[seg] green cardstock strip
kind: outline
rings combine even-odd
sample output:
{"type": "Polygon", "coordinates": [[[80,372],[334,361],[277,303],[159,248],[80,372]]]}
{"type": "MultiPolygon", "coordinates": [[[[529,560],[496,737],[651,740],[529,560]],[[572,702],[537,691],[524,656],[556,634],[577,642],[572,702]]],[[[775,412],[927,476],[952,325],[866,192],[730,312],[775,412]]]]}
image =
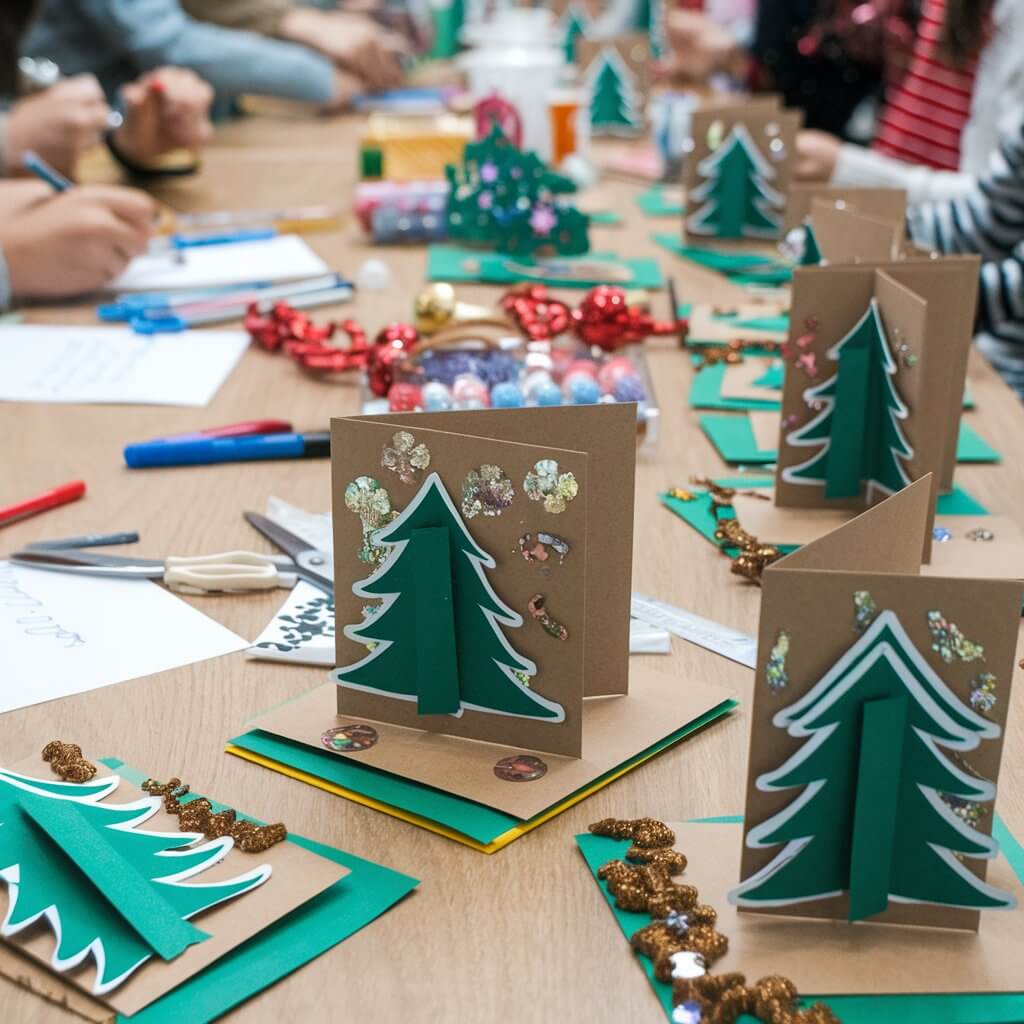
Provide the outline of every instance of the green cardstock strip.
{"type": "Polygon", "coordinates": [[[415,591],[416,658],[415,671],[419,714],[455,714],[460,710],[459,673],[457,659],[448,530],[442,527],[428,527],[413,531],[404,555],[412,558],[412,580],[415,591]]]}
{"type": "Polygon", "coordinates": [[[738,399],[723,397],[720,392],[728,366],[724,362],[705,366],[696,372],[692,380],[688,400],[691,408],[736,411],[762,410],[773,411],[781,407],[778,398],[768,394],[764,399],[738,399]]]}
{"type": "Polygon", "coordinates": [[[859,496],[863,480],[872,478],[872,468],[876,461],[876,454],[872,449],[872,443],[881,437],[881,431],[875,428],[877,405],[869,403],[869,382],[873,374],[871,351],[865,347],[853,348],[847,344],[840,354],[835,381],[835,402],[831,414],[831,424],[827,437],[828,445],[824,460],[825,478],[825,499],[839,499],[859,496]]]}
{"type": "Polygon", "coordinates": [[[685,244],[674,234],[656,233],[651,236],[654,242],[671,253],[696,263],[708,269],[722,273],[739,285],[756,284],[768,286],[787,284],[792,278],[792,268],[787,265],[762,256],[751,254],[724,252],[711,248],[685,244]]]}
{"type": "MultiPolygon", "coordinates": [[[[403,898],[420,883],[415,879],[364,859],[291,833],[288,841],[350,869],[346,877],[232,951],[160,999],[130,1017],[118,1016],[118,1024],[182,1024],[207,1024],[283,978],[359,931],[403,898]]],[[[101,762],[137,786],[148,777],[112,757],[101,762]]],[[[224,809],[224,805],[213,804],[215,812],[224,809]]]]}
{"type": "MultiPolygon", "coordinates": [[[[474,802],[352,761],[325,750],[321,751],[260,730],[254,730],[228,741],[233,745],[334,784],[369,798],[443,826],[485,845],[492,842],[511,829],[529,822],[474,802]]],[[[588,789],[627,768],[676,744],[734,709],[738,702],[727,700],[584,787],[588,789]]],[[[542,817],[551,808],[547,808],[535,817],[542,817]]],[[[569,795],[563,803],[574,798],[575,793],[569,795]]]]}
{"type": "Polygon", "coordinates": [[[866,701],[863,706],[858,773],[851,850],[848,918],[851,922],[866,919],[887,909],[893,846],[900,791],[890,781],[899,777],[908,710],[906,697],[866,701]]]}
{"type": "MultiPolygon", "coordinates": [[[[82,807],[69,800],[54,800],[24,792],[17,798],[21,808],[76,865],[79,869],[156,955],[165,960],[172,960],[190,946],[208,939],[209,935],[184,920],[154,884],[154,877],[167,873],[173,862],[153,860],[152,841],[141,833],[137,833],[140,842],[136,857],[131,857],[134,848],[122,842],[120,851],[112,846],[105,836],[111,830],[105,825],[92,823],[82,807]]],[[[181,843],[180,836],[162,838],[162,847],[167,848],[181,843]]]]}
{"type": "Polygon", "coordinates": [[[429,245],[428,250],[427,278],[431,281],[443,281],[451,283],[472,282],[495,284],[513,284],[523,282],[543,283],[551,287],[590,289],[600,284],[613,284],[628,288],[655,290],[664,287],[664,280],[658,261],[653,259],[621,259],[613,252],[589,252],[584,259],[587,264],[606,262],[628,268],[632,276],[629,280],[613,280],[614,274],[596,278],[558,277],[538,267],[538,274],[526,274],[510,268],[514,265],[531,266],[534,262],[525,258],[513,258],[484,250],[447,245],[429,245]]]}
{"type": "MultiPolygon", "coordinates": [[[[986,993],[942,995],[917,994],[873,996],[826,996],[804,995],[804,1002],[822,1001],[829,1005],[844,1024],[940,1024],[1019,1024],[1024,1018],[1024,993],[986,993]]],[[[605,883],[597,878],[597,872],[602,865],[613,859],[623,859],[631,843],[588,834],[576,835],[576,842],[615,919],[627,940],[640,928],[650,923],[650,915],[623,911],[616,907],[605,883]]],[[[1019,879],[1024,883],[1024,850],[997,815],[993,823],[993,835],[1019,879]]],[[[641,956],[639,961],[669,1020],[672,1013],[672,986],[654,979],[651,961],[641,956]]],[[[742,843],[741,816],[720,816],[699,820],[703,823],[733,823],[737,825],[736,844],[742,843]]],[[[738,1018],[738,1024],[757,1024],[754,1018],[744,1015],[738,1018]]]]}
{"type": "Polygon", "coordinates": [[[600,211],[588,213],[591,225],[612,226],[619,226],[624,222],[622,216],[614,211],[600,211]]]}
{"type": "Polygon", "coordinates": [[[664,187],[657,183],[649,189],[639,194],[635,197],[636,204],[645,215],[653,217],[680,217],[685,211],[685,203],[669,201],[665,198],[664,187]]]}
{"type": "Polygon", "coordinates": [[[754,380],[754,386],[770,390],[774,390],[781,391],[783,387],[785,371],[784,366],[780,363],[772,363],[761,376],[754,380]]]}
{"type": "Polygon", "coordinates": [[[803,266],[815,266],[821,263],[822,258],[815,231],[809,219],[805,219],[804,224],[804,239],[803,252],[799,263],[803,266]]]}

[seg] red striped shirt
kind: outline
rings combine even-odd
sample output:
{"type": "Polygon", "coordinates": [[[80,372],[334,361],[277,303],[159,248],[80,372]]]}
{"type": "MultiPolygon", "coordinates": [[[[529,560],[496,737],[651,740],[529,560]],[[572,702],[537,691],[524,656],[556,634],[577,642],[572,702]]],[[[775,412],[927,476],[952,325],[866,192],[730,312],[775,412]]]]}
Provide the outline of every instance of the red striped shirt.
{"type": "Polygon", "coordinates": [[[941,32],[945,10],[945,0],[925,0],[909,67],[903,79],[891,89],[881,114],[873,149],[895,158],[940,169],[955,170],[959,167],[961,134],[968,118],[977,62],[973,59],[961,68],[952,66],[940,54],[941,32]]]}

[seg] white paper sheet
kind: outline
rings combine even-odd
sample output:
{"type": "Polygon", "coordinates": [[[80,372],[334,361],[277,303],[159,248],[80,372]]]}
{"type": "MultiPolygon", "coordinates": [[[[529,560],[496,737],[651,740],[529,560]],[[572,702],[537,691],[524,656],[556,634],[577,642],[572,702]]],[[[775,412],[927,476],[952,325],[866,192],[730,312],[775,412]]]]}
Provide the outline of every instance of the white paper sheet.
{"type": "Polygon", "coordinates": [[[123,327],[79,327],[32,325],[0,325],[0,400],[66,403],[104,403],[206,406],[250,344],[246,334],[239,331],[194,331],[145,337],[123,327]]]}
{"type": "Polygon", "coordinates": [[[249,643],[157,584],[146,581],[89,577],[20,567],[0,561],[0,713],[129,680],[245,649],[249,643]]]}
{"type": "Polygon", "coordinates": [[[748,667],[752,669],[756,667],[757,649],[757,638],[739,632],[714,621],[707,619],[653,598],[634,592],[631,599],[631,615],[635,618],[662,629],[748,667]]]}
{"type": "Polygon", "coordinates": [[[328,265],[297,235],[283,235],[271,239],[217,246],[201,246],[180,250],[183,260],[177,263],[171,254],[147,255],[136,258],[108,288],[111,292],[161,291],[224,286],[257,282],[277,282],[319,276],[329,272],[328,265]]]}

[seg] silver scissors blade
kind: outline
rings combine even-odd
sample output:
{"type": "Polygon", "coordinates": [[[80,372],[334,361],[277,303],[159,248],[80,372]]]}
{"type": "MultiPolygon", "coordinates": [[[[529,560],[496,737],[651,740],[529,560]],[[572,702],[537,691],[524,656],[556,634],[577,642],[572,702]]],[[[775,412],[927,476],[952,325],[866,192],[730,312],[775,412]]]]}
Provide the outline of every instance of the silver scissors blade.
{"type": "Polygon", "coordinates": [[[296,570],[301,577],[332,596],[334,592],[334,580],[333,559],[331,555],[314,547],[290,531],[264,516],[254,512],[244,511],[243,516],[248,523],[295,562],[296,570]]]}
{"type": "Polygon", "coordinates": [[[9,558],[12,563],[28,567],[79,574],[124,578],[161,579],[165,571],[165,563],[161,561],[100,554],[92,551],[74,550],[38,550],[24,549],[9,558]]]}

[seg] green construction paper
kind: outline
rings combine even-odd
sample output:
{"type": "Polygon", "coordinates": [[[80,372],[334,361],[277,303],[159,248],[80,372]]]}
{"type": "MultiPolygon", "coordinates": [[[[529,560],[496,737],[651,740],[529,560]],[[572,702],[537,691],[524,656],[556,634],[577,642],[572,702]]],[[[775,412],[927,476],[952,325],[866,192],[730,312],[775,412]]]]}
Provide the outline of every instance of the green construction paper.
{"type": "MultiPolygon", "coordinates": [[[[386,867],[291,833],[287,840],[349,869],[349,875],[248,940],[163,997],[130,1017],[118,1016],[118,1023],[145,1024],[207,1024],[361,930],[418,886],[417,880],[386,867]]],[[[136,785],[147,777],[110,757],[102,762],[136,785]]],[[[215,812],[223,809],[223,805],[213,804],[215,812]]]]}
{"type": "Polygon", "coordinates": [[[591,225],[616,226],[620,225],[624,222],[622,216],[618,213],[614,211],[592,211],[588,213],[591,225]]]}
{"type": "MultiPolygon", "coordinates": [[[[632,276],[629,280],[616,280],[614,274],[584,277],[561,276],[528,258],[512,258],[483,250],[449,245],[433,244],[428,247],[427,278],[431,281],[443,281],[451,283],[476,282],[501,285],[528,282],[544,283],[551,287],[588,289],[601,284],[613,284],[628,288],[647,290],[657,290],[663,287],[664,281],[658,261],[653,259],[620,259],[616,254],[608,252],[592,252],[587,254],[584,261],[589,270],[594,264],[605,262],[628,269],[632,276]],[[537,274],[528,274],[512,268],[516,266],[538,266],[537,274]]],[[[573,259],[555,261],[553,265],[573,266],[573,259]]]]}
{"type": "Polygon", "coordinates": [[[981,463],[990,462],[997,463],[1002,461],[1002,455],[979,435],[966,423],[961,421],[958,439],[957,454],[957,461],[965,463],[981,463]]]}
{"type": "MultiPolygon", "coordinates": [[[[246,893],[266,879],[260,870],[215,884],[194,878],[219,860],[224,843],[208,843],[194,849],[182,849],[188,841],[179,833],[148,833],[144,822],[160,805],[156,798],[131,805],[104,804],[99,800],[113,790],[109,785],[76,787],[78,792],[56,788],[52,784],[0,769],[0,870],[20,865],[19,883],[8,914],[8,926],[17,931],[53,907],[60,913],[60,933],[54,956],[54,968],[91,956],[98,962],[94,993],[101,994],[115,987],[154,953],[150,940],[166,952],[182,940],[182,932],[166,928],[166,907],[158,906],[159,920],[145,922],[145,908],[129,906],[113,874],[129,861],[140,878],[158,889],[163,899],[183,921],[224,900],[246,893]],[[68,827],[75,831],[57,843],[50,837],[58,831],[56,818],[48,831],[36,823],[47,815],[47,803],[65,819],[63,804],[73,803],[80,815],[68,827]],[[102,833],[105,851],[88,836],[87,828],[102,833]],[[174,882],[157,881],[178,873],[187,875],[174,882]],[[93,870],[102,875],[95,885],[88,872],[93,870]],[[146,933],[145,940],[129,919],[146,933]],[[116,856],[114,864],[103,862],[116,856]]],[[[129,890],[136,897],[140,886],[132,885],[129,890]]]]}
{"type": "Polygon", "coordinates": [[[636,204],[645,215],[653,217],[679,217],[685,212],[685,204],[681,202],[675,202],[667,200],[664,193],[664,186],[655,183],[650,189],[638,194],[635,198],[636,204]]]}
{"type": "Polygon", "coordinates": [[[814,229],[809,219],[805,219],[803,227],[804,233],[803,250],[799,263],[803,266],[815,266],[821,263],[822,257],[814,229]]]}
{"type": "Polygon", "coordinates": [[[886,782],[899,790],[887,891],[891,899],[979,909],[1011,906],[1012,897],[983,882],[955,858],[992,857],[996,846],[988,837],[962,823],[934,792],[985,804],[995,798],[994,785],[959,770],[944,749],[968,750],[999,735],[999,728],[963,703],[915,646],[893,610],[883,611],[802,698],[775,714],[773,724],[804,741],[781,765],[758,776],[757,786],[760,791],[792,791],[791,802],[765,820],[752,825],[746,838],[747,846],[780,847],[771,863],[740,883],[729,897],[740,906],[773,906],[824,897],[850,889],[853,808],[858,799],[860,736],[864,701],[905,698],[904,748],[897,777],[871,781],[873,791],[886,782]]]}
{"type": "Polygon", "coordinates": [[[906,697],[865,701],[863,705],[851,850],[848,921],[864,920],[887,909],[893,844],[897,832],[896,819],[899,808],[899,792],[891,781],[900,776],[908,710],[906,697]]]}
{"type": "Polygon", "coordinates": [[[429,527],[412,531],[404,555],[411,558],[411,580],[414,590],[415,653],[414,667],[419,714],[455,714],[460,710],[459,681],[450,561],[451,557],[448,531],[443,527],[429,527]]]}
{"type": "Polygon", "coordinates": [[[778,234],[785,199],[767,183],[776,173],[763,156],[744,125],[736,124],[726,140],[698,164],[698,170],[705,180],[690,192],[688,198],[691,208],[700,202],[704,204],[689,214],[686,230],[694,234],[711,235],[721,239],[772,238],[778,234]]]}
{"type": "MultiPolygon", "coordinates": [[[[320,750],[259,730],[254,730],[228,741],[233,745],[405,812],[413,814],[454,831],[481,844],[489,844],[510,830],[544,816],[551,808],[546,808],[533,818],[524,820],[467,799],[357,763],[324,750],[320,750]]],[[[586,790],[672,746],[730,712],[738,705],[734,700],[726,700],[582,788],[586,790]]],[[[561,804],[573,799],[580,790],[557,802],[561,804]]]]}
{"type": "Polygon", "coordinates": [[[786,333],[789,329],[789,315],[784,313],[776,316],[762,316],[742,318],[734,316],[716,317],[715,319],[728,320],[734,326],[738,328],[779,332],[786,333]]]}
{"type": "Polygon", "coordinates": [[[702,246],[684,244],[675,234],[655,233],[651,237],[656,244],[676,255],[709,269],[723,274],[738,284],[771,286],[789,283],[792,277],[792,268],[785,264],[757,254],[726,252],[702,246]]]}
{"type": "Polygon", "coordinates": [[[770,390],[782,390],[784,383],[785,368],[781,362],[773,362],[765,371],[761,376],[754,380],[754,386],[770,390]]]}
{"type": "MultiPolygon", "coordinates": [[[[932,994],[836,996],[803,995],[803,1003],[821,1001],[829,1005],[844,1024],[940,1024],[1019,1024],[1024,1018],[1024,993],[985,993],[981,994],[932,994]]],[[[623,859],[631,843],[588,834],[575,836],[578,847],[627,941],[636,930],[649,924],[650,916],[620,910],[609,895],[606,884],[596,876],[599,868],[610,860],[623,859]]],[[[1024,851],[997,815],[993,823],[993,835],[1020,880],[1024,883],[1024,851]]],[[[653,966],[647,958],[639,957],[640,964],[670,1021],[672,1012],[672,984],[657,981],[653,976],[653,966]]],[[[724,823],[743,824],[740,815],[699,819],[699,823],[724,823]]],[[[755,1018],[743,1014],[738,1019],[739,1024],[756,1024],[755,1018]]],[[[742,844],[742,836],[738,827],[736,842],[742,844]]]]}
{"type": "Polygon", "coordinates": [[[691,383],[688,401],[691,408],[736,411],[765,410],[772,411],[780,408],[780,401],[772,396],[761,399],[733,398],[723,397],[721,391],[728,364],[721,362],[701,367],[694,376],[691,383]]]}
{"type": "Polygon", "coordinates": [[[839,367],[833,380],[835,402],[832,412],[825,461],[824,497],[829,500],[856,497],[860,494],[862,482],[869,474],[869,467],[873,462],[873,454],[869,447],[873,438],[877,440],[879,432],[873,425],[875,421],[873,414],[877,407],[868,401],[872,367],[871,351],[867,347],[855,348],[848,346],[839,355],[839,367]]]}
{"type": "Polygon", "coordinates": [[[635,99],[635,83],[631,80],[634,75],[612,47],[601,47],[595,59],[596,69],[592,72],[593,78],[587,78],[590,89],[589,113],[591,126],[595,131],[615,134],[636,132],[643,127],[643,115],[637,109],[635,99]]]}
{"type": "MultiPolygon", "coordinates": [[[[155,954],[164,960],[174,959],[190,946],[206,940],[209,935],[185,921],[157,887],[144,865],[151,859],[145,849],[139,850],[134,847],[118,850],[105,838],[111,831],[105,825],[93,823],[73,800],[55,800],[22,792],[18,798],[19,807],[67,856],[155,954]]],[[[167,869],[167,863],[151,862],[148,870],[158,877],[167,869]]]]}
{"type": "MultiPolygon", "coordinates": [[[[426,706],[450,707],[453,714],[464,708],[553,721],[564,719],[564,707],[532,691],[527,680],[536,674],[536,665],[514,649],[514,640],[505,634],[522,626],[521,616],[499,600],[484,571],[495,569],[495,559],[476,544],[436,472],[429,474],[400,516],[374,534],[373,545],[389,548],[389,558],[371,576],[353,585],[353,592],[362,599],[384,599],[379,610],[346,629],[347,637],[377,646],[356,663],[335,669],[330,676],[340,685],[397,697],[427,697],[426,706]],[[420,694],[420,667],[433,668],[423,655],[417,615],[424,587],[424,602],[450,600],[457,680],[449,679],[441,693],[420,694]],[[417,551],[424,528],[437,528],[450,538],[446,566],[440,565],[438,547],[421,562],[417,551]],[[450,691],[454,682],[458,691],[453,704],[450,691]],[[423,571],[435,574],[424,580],[423,571]]],[[[440,649],[428,645],[428,655],[440,655],[440,649]]],[[[430,627],[441,628],[440,620],[430,619],[430,627]]]]}

